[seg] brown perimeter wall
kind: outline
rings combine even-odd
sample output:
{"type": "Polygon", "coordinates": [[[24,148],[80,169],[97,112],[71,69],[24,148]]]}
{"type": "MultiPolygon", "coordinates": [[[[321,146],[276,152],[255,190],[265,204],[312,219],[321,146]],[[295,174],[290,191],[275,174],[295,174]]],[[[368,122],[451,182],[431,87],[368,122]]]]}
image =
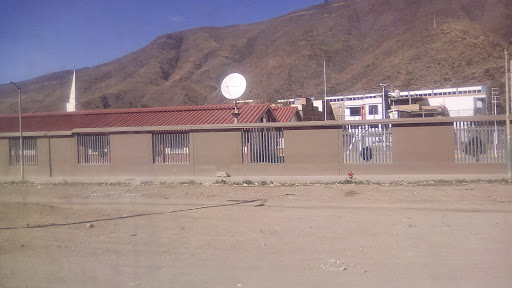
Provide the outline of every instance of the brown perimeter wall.
{"type": "MultiPolygon", "coordinates": [[[[342,138],[343,126],[331,123],[323,126],[317,124],[309,126],[283,125],[285,144],[285,163],[271,164],[242,164],[242,155],[241,129],[231,126],[224,128],[190,130],[190,164],[153,164],[152,155],[152,132],[140,128],[135,131],[109,131],[111,144],[111,165],[77,165],[77,145],[76,134],[38,137],[38,166],[25,167],[26,178],[35,177],[170,177],[216,176],[216,172],[226,172],[232,176],[346,176],[349,170],[358,175],[453,174],[507,174],[507,163],[474,163],[460,164],[455,162],[455,147],[453,123],[423,123],[419,125],[409,123],[392,125],[392,162],[387,164],[345,164],[343,158],[344,151],[342,138]]],[[[20,173],[20,167],[9,166],[9,155],[8,138],[0,135],[0,176],[1,177],[17,177],[20,173]]]]}

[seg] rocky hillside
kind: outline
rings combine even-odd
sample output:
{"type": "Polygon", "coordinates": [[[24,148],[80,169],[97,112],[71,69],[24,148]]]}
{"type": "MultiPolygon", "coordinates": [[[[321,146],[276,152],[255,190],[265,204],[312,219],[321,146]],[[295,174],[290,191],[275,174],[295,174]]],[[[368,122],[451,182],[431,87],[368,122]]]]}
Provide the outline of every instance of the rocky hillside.
{"type": "MultiPolygon", "coordinates": [[[[388,82],[390,88],[402,90],[486,84],[493,87],[503,87],[504,71],[503,49],[507,39],[512,38],[512,0],[343,0],[327,2],[259,23],[221,27],[205,27],[162,35],[143,48],[116,60],[97,66],[77,70],[77,99],[80,109],[92,109],[226,103],[220,92],[220,83],[225,76],[233,72],[240,72],[247,78],[248,86],[243,98],[270,102],[280,99],[302,96],[323,97],[323,60],[327,61],[328,95],[380,91],[379,83],[388,82]]],[[[24,111],[60,111],[65,109],[73,71],[62,71],[18,83],[23,89],[24,111]]],[[[17,113],[17,92],[11,85],[3,84],[0,88],[0,113],[17,113]]]]}

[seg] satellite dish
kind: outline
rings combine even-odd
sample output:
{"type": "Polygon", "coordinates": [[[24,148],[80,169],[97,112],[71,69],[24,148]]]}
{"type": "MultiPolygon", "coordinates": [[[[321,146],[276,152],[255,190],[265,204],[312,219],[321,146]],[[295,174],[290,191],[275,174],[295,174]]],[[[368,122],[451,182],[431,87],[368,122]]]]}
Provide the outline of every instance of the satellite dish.
{"type": "Polygon", "coordinates": [[[221,87],[221,91],[225,98],[233,100],[239,98],[244,92],[246,88],[246,81],[244,77],[240,74],[238,73],[233,73],[229,75],[222,81],[221,87]]]}

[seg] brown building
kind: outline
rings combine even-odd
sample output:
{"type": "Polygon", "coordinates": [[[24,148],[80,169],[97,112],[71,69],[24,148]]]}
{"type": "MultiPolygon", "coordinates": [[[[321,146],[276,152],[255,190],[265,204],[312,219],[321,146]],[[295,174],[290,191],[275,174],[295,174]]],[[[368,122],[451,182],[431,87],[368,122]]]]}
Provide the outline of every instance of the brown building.
{"type": "MultiPolygon", "coordinates": [[[[314,105],[314,100],[311,98],[294,98],[292,99],[278,100],[278,104],[282,107],[296,107],[298,110],[301,117],[304,121],[324,121],[324,113],[318,107],[314,105]]],[[[329,116],[332,112],[328,114],[329,116]]]]}

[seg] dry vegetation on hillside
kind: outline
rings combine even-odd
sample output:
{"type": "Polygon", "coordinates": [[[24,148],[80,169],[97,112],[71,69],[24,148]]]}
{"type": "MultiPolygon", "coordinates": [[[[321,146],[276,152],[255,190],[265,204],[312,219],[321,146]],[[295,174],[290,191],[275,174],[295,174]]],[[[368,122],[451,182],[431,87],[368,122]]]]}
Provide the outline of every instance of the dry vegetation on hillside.
{"type": "MultiPolygon", "coordinates": [[[[248,88],[243,98],[267,101],[300,96],[317,97],[323,95],[323,59],[328,63],[328,95],[378,91],[380,82],[388,82],[393,90],[402,90],[474,85],[503,86],[503,47],[506,39],[512,38],[512,2],[507,0],[347,0],[327,2],[259,23],[221,27],[206,27],[162,35],[143,48],[116,60],[94,67],[77,70],[77,95],[80,109],[102,109],[106,99],[111,108],[225,103],[219,89],[221,78],[234,71],[244,74],[248,80],[248,88]]],[[[73,71],[62,71],[18,83],[24,88],[25,111],[64,111],[73,71]]],[[[17,111],[17,94],[8,84],[0,85],[0,113],[13,113],[17,111]]]]}

